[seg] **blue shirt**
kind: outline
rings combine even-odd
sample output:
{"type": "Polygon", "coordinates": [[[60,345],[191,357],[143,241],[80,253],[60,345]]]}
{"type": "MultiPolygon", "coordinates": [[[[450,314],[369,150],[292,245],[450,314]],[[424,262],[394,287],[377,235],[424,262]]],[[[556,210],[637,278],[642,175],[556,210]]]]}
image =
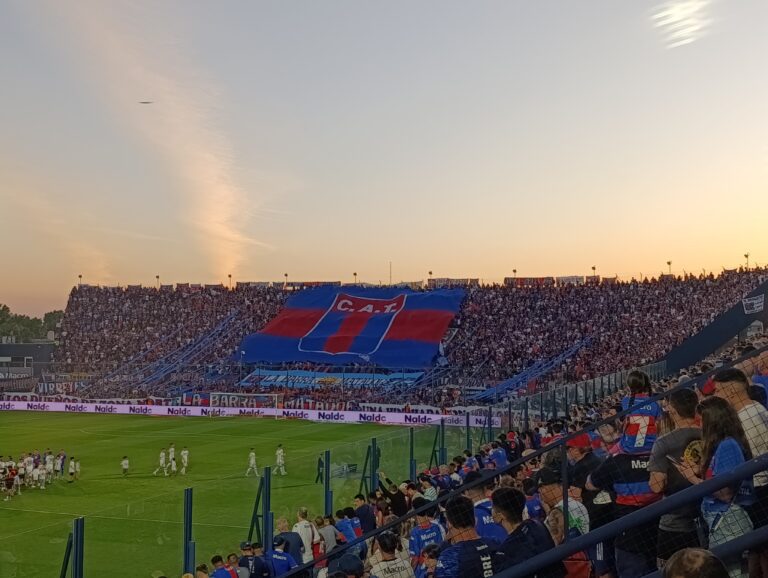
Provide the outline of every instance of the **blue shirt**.
{"type": "Polygon", "coordinates": [[[507,533],[501,525],[494,522],[492,516],[492,503],[490,499],[485,499],[475,505],[474,509],[476,521],[476,530],[479,536],[497,544],[501,543],[507,538],[507,533]]]}
{"type": "Polygon", "coordinates": [[[335,525],[338,531],[342,533],[347,543],[353,542],[356,538],[356,536],[351,522],[348,518],[344,518],[337,521],[335,525]]]}
{"type": "Polygon", "coordinates": [[[288,572],[293,568],[299,566],[291,555],[284,552],[271,550],[267,552],[267,564],[272,570],[272,576],[277,577],[288,572]]]}
{"type": "Polygon", "coordinates": [[[441,528],[435,522],[431,522],[425,526],[419,525],[412,529],[409,540],[409,556],[416,558],[420,558],[422,552],[425,547],[431,544],[440,544],[443,540],[443,536],[441,528]]]}
{"type": "Polygon", "coordinates": [[[626,397],[622,399],[622,410],[630,409],[630,401],[635,409],[625,417],[625,426],[620,441],[621,450],[628,454],[644,454],[650,452],[657,438],[657,424],[663,414],[660,405],[654,401],[640,407],[636,407],[649,397],[639,394],[632,397],[626,397]]]}
{"type": "Polygon", "coordinates": [[[435,578],[457,578],[461,577],[484,578],[491,578],[499,568],[499,563],[494,561],[493,550],[487,541],[482,539],[464,541],[446,548],[439,556],[435,571],[435,578]]]}
{"type": "Polygon", "coordinates": [[[509,463],[507,458],[506,451],[502,448],[496,448],[491,451],[490,455],[492,459],[495,463],[497,468],[505,467],[509,463]]]}
{"type": "MultiPolygon", "coordinates": [[[[731,471],[746,461],[741,447],[734,438],[729,437],[720,442],[716,449],[703,479],[710,479],[731,471]]],[[[752,477],[742,482],[736,491],[733,502],[740,505],[750,505],[754,500],[752,482],[752,477]]],[[[723,513],[728,510],[730,503],[721,501],[712,494],[702,499],[702,512],[707,513],[723,513]]]]}
{"type": "Polygon", "coordinates": [[[529,518],[535,520],[543,520],[545,517],[543,506],[537,493],[532,496],[526,496],[526,507],[528,514],[529,518]]]}

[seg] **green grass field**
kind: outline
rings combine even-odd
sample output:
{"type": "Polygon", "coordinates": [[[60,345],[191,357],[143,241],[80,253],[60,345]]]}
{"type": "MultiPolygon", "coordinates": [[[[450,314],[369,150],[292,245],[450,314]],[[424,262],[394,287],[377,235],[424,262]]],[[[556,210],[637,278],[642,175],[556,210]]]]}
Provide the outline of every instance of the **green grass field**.
{"type": "MultiPolygon", "coordinates": [[[[285,446],[287,476],[273,477],[272,508],[276,519],[284,515],[293,523],[297,506],[308,506],[312,515],[322,514],[323,486],[314,482],[318,455],[328,448],[332,451],[332,464],[357,464],[361,471],[370,439],[375,436],[381,449],[381,469],[394,479],[408,478],[409,429],[389,426],[320,424],[306,421],[241,418],[193,418],[6,412],[0,414],[0,455],[18,457],[21,452],[65,449],[68,456],[74,455],[81,461],[81,479],[73,484],[58,480],[44,490],[31,489],[9,501],[0,501],[0,578],[58,576],[73,517],[85,516],[85,576],[137,577],[165,574],[169,577],[181,575],[183,502],[183,489],[194,487],[194,534],[198,562],[208,561],[213,554],[234,552],[247,535],[259,481],[244,477],[250,448],[255,447],[259,469],[274,464],[274,453],[278,442],[285,446]],[[190,466],[187,477],[153,477],[159,450],[175,442],[180,467],[179,450],[186,445],[190,452],[190,466]],[[131,474],[124,479],[119,466],[123,455],[130,456],[131,474]]],[[[349,505],[361,483],[360,475],[333,479],[334,507],[349,505]]],[[[415,429],[416,458],[420,468],[428,465],[436,428],[415,429]]],[[[464,448],[466,434],[450,427],[446,444],[450,456],[464,448]]]]}

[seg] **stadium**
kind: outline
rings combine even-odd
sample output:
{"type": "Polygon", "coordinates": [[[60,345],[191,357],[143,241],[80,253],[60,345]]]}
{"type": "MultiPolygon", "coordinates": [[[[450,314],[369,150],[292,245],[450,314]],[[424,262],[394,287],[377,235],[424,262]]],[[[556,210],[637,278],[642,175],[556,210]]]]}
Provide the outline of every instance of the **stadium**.
{"type": "Polygon", "coordinates": [[[768,578],[768,321],[766,79],[768,1],[551,2],[430,0],[348,1],[35,0],[0,4],[0,578],[768,578]]]}
{"type": "MultiPolygon", "coordinates": [[[[369,569],[386,561],[375,537],[390,529],[403,541],[403,563],[425,574],[430,563],[416,546],[428,512],[430,524],[446,524],[447,503],[458,495],[471,496],[476,505],[503,487],[526,492],[526,520],[553,530],[549,475],[560,489],[561,512],[574,500],[592,523],[554,536],[546,568],[560,561],[624,575],[628,555],[635,570],[651,573],[656,566],[660,513],[649,523],[629,523],[644,508],[664,506],[671,492],[649,493],[647,464],[657,438],[675,429],[667,406],[682,388],[705,399],[728,367],[740,367],[758,386],[768,371],[768,347],[763,330],[768,271],[744,268],[715,275],[659,278],[640,282],[583,278],[508,278],[503,285],[481,285],[470,280],[448,279],[420,288],[319,284],[239,283],[235,286],[74,287],[56,333],[53,359],[35,370],[40,377],[15,377],[2,381],[4,444],[5,514],[14,513],[14,523],[2,540],[3,564],[18,576],[50,575],[67,566],[88,573],[108,568],[111,575],[167,575],[199,569],[218,553],[248,560],[247,542],[258,544],[265,561],[287,549],[298,568],[288,575],[347,564],[350,551],[369,569]],[[643,473],[613,469],[598,493],[593,474],[623,454],[643,463],[643,473]],[[634,536],[629,554],[622,541],[590,540],[602,526],[634,536]],[[276,536],[298,536],[309,526],[313,541],[272,548],[276,536]],[[357,534],[343,535],[347,519],[361,524],[357,534]],[[332,548],[317,547],[331,527],[332,548]],[[130,570],[113,567],[115,559],[130,561],[130,570]],[[649,321],[648,311],[658,312],[664,323],[649,321]],[[616,553],[598,557],[597,544],[616,553]],[[574,554],[567,547],[592,541],[574,554]],[[40,543],[48,544],[44,558],[37,554],[40,543]],[[636,392],[638,374],[648,381],[636,392]],[[683,298],[697,307],[680,308],[683,298]],[[536,311],[553,311],[546,319],[536,311]]],[[[539,559],[536,548],[522,557],[518,547],[513,554],[500,549],[491,562],[498,575],[529,575],[537,571],[501,573],[539,559]]],[[[495,515],[477,524],[478,539],[490,539],[501,527],[495,515]]],[[[677,482],[680,500],[698,488],[677,482]]],[[[745,527],[729,538],[743,538],[761,530],[745,527]]],[[[749,423],[756,432],[768,423],[749,423]]]]}

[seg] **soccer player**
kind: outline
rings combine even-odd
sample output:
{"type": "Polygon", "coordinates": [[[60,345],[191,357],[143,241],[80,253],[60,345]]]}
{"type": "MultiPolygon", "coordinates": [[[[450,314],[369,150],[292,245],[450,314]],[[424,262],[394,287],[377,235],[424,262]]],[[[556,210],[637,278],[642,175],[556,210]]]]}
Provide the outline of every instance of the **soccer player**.
{"type": "Polygon", "coordinates": [[[75,479],[78,480],[80,479],[81,468],[80,467],[80,462],[79,460],[75,460],[75,479]]]}
{"type": "Polygon", "coordinates": [[[282,444],[278,444],[276,452],[276,473],[280,472],[281,475],[286,475],[285,464],[285,452],[282,446],[282,444]]]}
{"type": "Polygon", "coordinates": [[[68,474],[69,478],[67,483],[71,483],[75,480],[76,470],[76,464],[75,459],[74,457],[70,457],[70,459],[68,469],[68,474]]]}
{"type": "Polygon", "coordinates": [[[255,476],[259,476],[257,467],[256,462],[256,454],[254,448],[251,448],[248,458],[248,467],[245,474],[246,478],[252,470],[254,472],[255,476]]]}
{"type": "Polygon", "coordinates": [[[54,457],[51,451],[47,451],[45,458],[45,464],[46,480],[49,484],[53,481],[54,463],[54,457]]]}
{"type": "Polygon", "coordinates": [[[161,448],[159,456],[159,465],[153,473],[156,476],[160,470],[163,470],[164,474],[167,476],[166,453],[165,448],[161,448]]]}
{"type": "Polygon", "coordinates": [[[168,450],[168,459],[169,463],[170,461],[175,459],[175,447],[174,443],[170,443],[168,450]]]}
{"type": "Polygon", "coordinates": [[[180,453],[182,464],[181,474],[186,476],[186,471],[188,466],[189,456],[189,451],[185,445],[180,453]]]}
{"type": "Polygon", "coordinates": [[[124,477],[128,475],[130,465],[129,462],[128,456],[123,456],[121,463],[122,473],[124,477]]]}
{"type": "Polygon", "coordinates": [[[171,458],[170,461],[170,475],[172,476],[176,476],[177,474],[177,467],[175,458],[171,458]]]}

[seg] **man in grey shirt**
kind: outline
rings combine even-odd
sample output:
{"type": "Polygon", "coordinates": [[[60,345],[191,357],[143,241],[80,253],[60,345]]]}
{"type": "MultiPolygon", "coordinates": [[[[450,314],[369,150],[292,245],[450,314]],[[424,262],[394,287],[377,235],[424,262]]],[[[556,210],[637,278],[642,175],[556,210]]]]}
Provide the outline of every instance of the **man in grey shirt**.
{"type": "MultiPolygon", "coordinates": [[[[650,487],[653,492],[663,493],[666,497],[685,489],[691,485],[677,470],[671,460],[682,461],[686,460],[693,461],[701,457],[701,429],[695,424],[695,415],[698,399],[694,390],[682,389],[671,394],[667,401],[667,411],[675,426],[674,430],[658,438],[652,449],[648,467],[650,474],[650,487]]],[[[696,520],[698,516],[698,503],[691,504],[664,515],[660,518],[657,542],[657,563],[660,570],[671,556],[680,549],[700,546],[696,526],[696,520]]]]}

